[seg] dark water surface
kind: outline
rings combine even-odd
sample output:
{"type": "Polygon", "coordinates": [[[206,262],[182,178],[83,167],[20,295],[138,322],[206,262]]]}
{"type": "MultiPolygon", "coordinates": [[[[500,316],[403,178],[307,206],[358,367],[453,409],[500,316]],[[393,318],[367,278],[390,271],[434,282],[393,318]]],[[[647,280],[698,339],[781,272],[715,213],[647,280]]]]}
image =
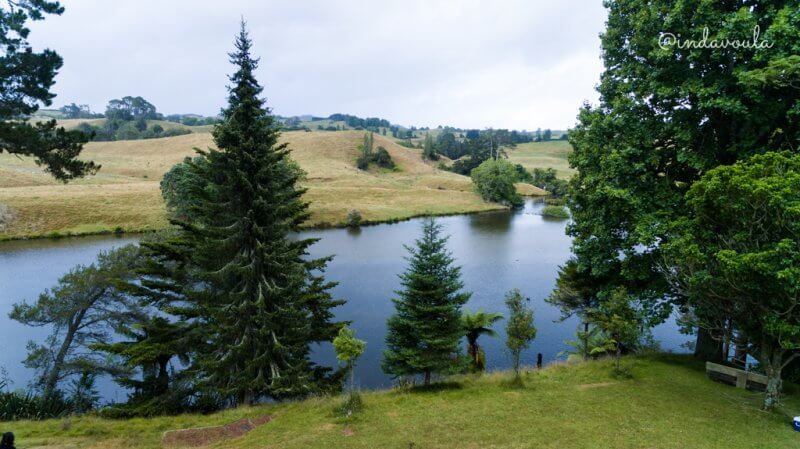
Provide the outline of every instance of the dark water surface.
{"type": "MultiPolygon", "coordinates": [[[[531,348],[524,355],[525,364],[533,364],[539,351],[546,362],[554,360],[559,352],[568,348],[563,341],[573,338],[578,322],[572,319],[560,323],[558,310],[543,302],[555,284],[558,266],[569,258],[571,241],[564,232],[567,221],[547,219],[537,214],[542,204],[528,202],[523,210],[512,212],[504,211],[438,218],[449,236],[449,247],[461,268],[466,288],[473,293],[467,309],[504,312],[503,295],[512,288],[519,288],[535,308],[538,335],[531,348]]],[[[337,229],[304,231],[302,236],[322,239],[311,248],[313,256],[336,255],[327,270],[327,278],[340,283],[333,291],[335,297],[346,299],[347,304],[337,309],[338,318],[352,321],[358,337],[367,341],[367,348],[358,365],[356,377],[362,387],[373,388],[391,385],[391,379],[380,371],[380,363],[387,318],[393,311],[392,297],[399,284],[398,274],[406,268],[404,244],[412,244],[420,231],[420,219],[398,223],[363,227],[357,230],[337,229]]],[[[15,387],[24,387],[32,375],[22,364],[27,340],[43,341],[47,330],[25,327],[6,318],[12,304],[23,299],[33,301],[74,265],[91,263],[99,251],[137,241],[134,237],[99,236],[54,240],[0,242],[0,366],[5,368],[15,387]]],[[[508,368],[510,361],[503,347],[502,320],[497,327],[499,338],[482,337],[480,342],[486,350],[488,369],[508,368]]],[[[688,338],[679,334],[673,321],[654,329],[654,334],[664,350],[681,351],[680,345],[688,338]]],[[[126,394],[106,378],[97,384],[105,399],[124,400],[126,394]]],[[[329,344],[314,349],[314,359],[320,363],[333,366],[336,361],[329,344]]]]}

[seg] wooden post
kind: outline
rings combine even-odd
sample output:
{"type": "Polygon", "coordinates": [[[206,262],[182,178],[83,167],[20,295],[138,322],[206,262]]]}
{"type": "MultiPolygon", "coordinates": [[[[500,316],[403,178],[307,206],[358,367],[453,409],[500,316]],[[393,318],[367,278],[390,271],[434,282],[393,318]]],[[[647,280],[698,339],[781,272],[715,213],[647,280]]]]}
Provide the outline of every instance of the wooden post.
{"type": "Polygon", "coordinates": [[[537,356],[537,369],[541,369],[542,367],[542,363],[543,357],[542,353],[538,353],[537,356]]]}

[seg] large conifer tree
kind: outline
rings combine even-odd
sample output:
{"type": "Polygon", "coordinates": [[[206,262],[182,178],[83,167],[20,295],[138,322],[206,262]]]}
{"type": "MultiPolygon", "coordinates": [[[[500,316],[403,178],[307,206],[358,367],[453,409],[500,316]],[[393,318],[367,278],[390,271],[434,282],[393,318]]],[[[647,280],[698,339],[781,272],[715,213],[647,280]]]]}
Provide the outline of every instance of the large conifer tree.
{"type": "Polygon", "coordinates": [[[230,80],[228,106],[222,112],[223,121],[212,132],[217,148],[201,152],[202,160],[189,163],[190,170],[201,180],[191,223],[183,223],[182,246],[187,244],[196,279],[185,292],[186,302],[192,306],[183,310],[187,318],[195,320],[203,330],[206,346],[196,354],[194,368],[200,375],[201,382],[233,403],[250,403],[264,397],[279,398],[303,395],[320,389],[325,378],[325,370],[312,364],[308,357],[310,343],[333,340],[340,326],[332,321],[332,308],[343,302],[333,300],[328,292],[333,285],[320,276],[330,258],[309,259],[307,250],[316,240],[288,238],[308,217],[308,204],[300,199],[305,190],[298,186],[298,169],[290,160],[287,145],[279,142],[278,124],[260,96],[262,88],[253,76],[259,61],[251,56],[251,43],[243,23],[230,58],[236,69],[230,80]]]}
{"type": "Polygon", "coordinates": [[[471,294],[462,291],[463,283],[460,278],[460,267],[454,266],[454,260],[446,247],[447,237],[441,237],[441,227],[431,219],[424,221],[422,237],[416,241],[416,248],[408,247],[410,267],[401,276],[403,290],[396,292],[400,297],[393,300],[397,313],[388,319],[387,349],[384,353],[383,368],[387,373],[397,376],[423,374],[425,383],[429,385],[431,373],[444,372],[452,365],[452,356],[459,351],[459,342],[463,335],[461,327],[461,306],[466,303],[471,294]]]}

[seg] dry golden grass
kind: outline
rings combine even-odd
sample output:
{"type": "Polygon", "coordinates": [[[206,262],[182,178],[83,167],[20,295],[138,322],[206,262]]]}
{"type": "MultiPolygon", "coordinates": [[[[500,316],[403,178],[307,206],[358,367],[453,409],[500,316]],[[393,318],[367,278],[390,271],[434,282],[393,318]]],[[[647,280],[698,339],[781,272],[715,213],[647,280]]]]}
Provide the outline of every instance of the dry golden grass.
{"type": "MultiPolygon", "coordinates": [[[[185,157],[193,155],[193,148],[209,148],[213,143],[210,133],[194,133],[170,138],[109,142],[93,142],[86,145],[81,157],[101,164],[102,168],[97,175],[63,185],[47,175],[29,159],[0,154],[0,203],[10,207],[17,217],[0,234],[0,239],[30,237],[57,234],[83,234],[117,230],[138,231],[157,229],[166,225],[163,202],[159,192],[159,182],[164,173],[185,157]]],[[[310,226],[341,224],[350,210],[358,210],[365,221],[385,221],[429,214],[449,214],[497,209],[501,206],[483,201],[473,190],[471,180],[467,177],[440,170],[421,159],[420,150],[405,148],[380,135],[375,134],[375,146],[385,147],[399,168],[394,171],[375,169],[366,172],[356,169],[357,148],[363,137],[363,131],[317,133],[291,132],[282,135],[292,150],[292,156],[308,174],[305,186],[309,188],[306,198],[311,204],[310,226]]]]}

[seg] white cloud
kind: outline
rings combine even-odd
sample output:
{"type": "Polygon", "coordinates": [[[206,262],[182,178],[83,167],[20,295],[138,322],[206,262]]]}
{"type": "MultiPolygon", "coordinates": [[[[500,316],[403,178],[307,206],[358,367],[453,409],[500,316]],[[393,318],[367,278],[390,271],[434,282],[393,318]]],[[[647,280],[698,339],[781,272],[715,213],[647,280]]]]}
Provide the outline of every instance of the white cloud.
{"type": "Polygon", "coordinates": [[[225,102],[226,75],[231,69],[227,59],[240,17],[245,16],[254,42],[254,52],[263,59],[258,75],[272,108],[281,115],[307,114],[326,115],[335,112],[384,117],[400,124],[426,126],[445,124],[464,127],[564,128],[573,124],[580,102],[597,98],[593,89],[602,70],[598,34],[602,31],[605,13],[599,0],[529,1],[298,1],[163,1],[111,2],[100,0],[65,0],[66,14],[34,24],[31,40],[35,45],[55,48],[66,60],[55,87],[57,105],[74,101],[88,104],[101,111],[108,99],[128,95],[142,95],[157,105],[162,112],[194,112],[214,115],[225,102]]]}

